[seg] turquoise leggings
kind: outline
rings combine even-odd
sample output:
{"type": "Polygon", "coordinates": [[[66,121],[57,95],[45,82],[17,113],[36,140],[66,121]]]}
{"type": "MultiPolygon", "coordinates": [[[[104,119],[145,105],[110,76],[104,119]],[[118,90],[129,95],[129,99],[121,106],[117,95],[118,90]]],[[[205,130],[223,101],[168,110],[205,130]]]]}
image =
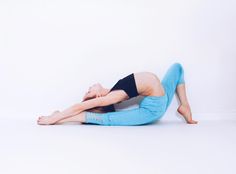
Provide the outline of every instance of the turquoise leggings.
{"type": "Polygon", "coordinates": [[[85,112],[85,123],[89,123],[94,124],[110,126],[124,126],[141,125],[150,123],[155,121],[159,119],[163,116],[171,102],[175,93],[176,87],[180,84],[185,83],[184,78],[184,71],[180,63],[174,63],[168,70],[161,82],[164,88],[165,92],[165,96],[145,96],[141,101],[138,108],[120,111],[104,113],[85,112]]]}

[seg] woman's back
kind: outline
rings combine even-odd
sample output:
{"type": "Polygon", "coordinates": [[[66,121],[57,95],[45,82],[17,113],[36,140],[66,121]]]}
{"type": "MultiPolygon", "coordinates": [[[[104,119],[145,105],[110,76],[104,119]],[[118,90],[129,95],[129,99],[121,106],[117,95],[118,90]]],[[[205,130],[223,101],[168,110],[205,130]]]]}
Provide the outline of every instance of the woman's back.
{"type": "MultiPolygon", "coordinates": [[[[125,91],[122,93],[124,100],[122,101],[135,97],[139,95],[144,96],[162,96],[165,94],[164,89],[161,84],[159,79],[154,73],[148,72],[136,72],[138,73],[133,73],[121,79],[111,88],[110,92],[116,90],[121,90],[125,91]]],[[[88,111],[103,113],[110,112],[115,112],[115,108],[113,104],[107,106],[94,108],[88,111]]]]}

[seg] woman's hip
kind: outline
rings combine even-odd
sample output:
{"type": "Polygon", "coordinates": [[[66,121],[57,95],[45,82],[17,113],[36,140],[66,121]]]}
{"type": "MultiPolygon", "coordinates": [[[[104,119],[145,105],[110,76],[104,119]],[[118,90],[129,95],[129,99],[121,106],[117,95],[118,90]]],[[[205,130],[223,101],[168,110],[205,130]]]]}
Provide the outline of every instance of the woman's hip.
{"type": "Polygon", "coordinates": [[[160,116],[161,114],[161,116],[165,113],[168,99],[166,94],[162,96],[145,96],[140,103],[140,108],[142,108],[151,112],[152,114],[160,116]]]}

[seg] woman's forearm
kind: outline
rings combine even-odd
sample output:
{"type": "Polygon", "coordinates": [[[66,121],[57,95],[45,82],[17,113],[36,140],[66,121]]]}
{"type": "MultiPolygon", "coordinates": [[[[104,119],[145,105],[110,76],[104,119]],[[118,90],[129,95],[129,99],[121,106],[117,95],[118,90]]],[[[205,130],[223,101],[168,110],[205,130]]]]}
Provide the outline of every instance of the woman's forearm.
{"type": "Polygon", "coordinates": [[[62,111],[58,117],[58,119],[62,120],[63,119],[71,117],[79,114],[84,111],[98,106],[102,106],[103,98],[104,97],[98,97],[100,98],[96,98],[84,101],[80,103],[75,104],[72,106],[62,111]]]}
{"type": "Polygon", "coordinates": [[[80,103],[76,104],[61,112],[59,118],[60,120],[63,119],[74,116],[84,111],[95,107],[99,107],[109,105],[108,101],[111,102],[115,102],[112,100],[117,100],[115,95],[115,99],[114,96],[107,97],[107,95],[110,91],[110,89],[108,89],[104,88],[103,90],[104,96],[87,100],[80,103]]]}

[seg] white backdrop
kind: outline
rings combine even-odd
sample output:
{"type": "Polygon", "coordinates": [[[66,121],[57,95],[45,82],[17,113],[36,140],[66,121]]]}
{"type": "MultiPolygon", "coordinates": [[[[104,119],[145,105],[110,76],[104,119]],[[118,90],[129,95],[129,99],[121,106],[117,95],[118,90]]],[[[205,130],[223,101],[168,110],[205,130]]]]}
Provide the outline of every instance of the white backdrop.
{"type": "MultiPolygon", "coordinates": [[[[132,72],[143,71],[152,71],[162,78],[168,67],[175,62],[181,62],[185,68],[187,88],[192,109],[196,115],[217,113],[236,114],[236,82],[235,78],[236,72],[235,68],[236,62],[236,1],[232,0],[168,0],[164,1],[150,0],[78,0],[48,0],[36,1],[24,0],[20,1],[12,0],[0,0],[0,101],[1,113],[0,117],[35,117],[39,114],[48,114],[56,109],[62,110],[75,103],[80,101],[89,86],[94,83],[99,82],[108,88],[113,86],[116,81],[132,72]]],[[[173,112],[178,105],[175,98],[168,112],[173,112]]]]}

